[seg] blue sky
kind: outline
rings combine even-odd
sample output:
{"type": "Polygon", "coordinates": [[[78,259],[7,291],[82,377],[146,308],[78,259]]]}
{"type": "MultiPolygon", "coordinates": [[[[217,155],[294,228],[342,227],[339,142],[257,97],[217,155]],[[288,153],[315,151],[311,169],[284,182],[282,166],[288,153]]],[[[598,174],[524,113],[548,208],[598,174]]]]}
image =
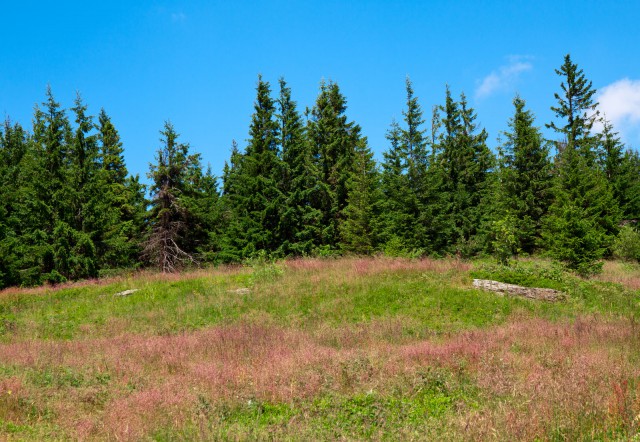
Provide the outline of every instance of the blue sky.
{"type": "Polygon", "coordinates": [[[428,119],[432,105],[443,103],[446,83],[456,95],[463,91],[478,114],[478,123],[489,131],[489,145],[494,148],[500,131],[506,130],[514,93],[519,93],[536,115],[539,127],[552,119],[553,94],[559,91],[560,79],[554,72],[569,52],[598,90],[602,106],[626,142],[636,149],[640,144],[640,60],[638,56],[640,3],[636,1],[393,1],[140,1],[105,2],[69,1],[56,2],[4,1],[0,18],[0,36],[4,43],[0,58],[0,113],[30,128],[34,104],[43,102],[47,83],[64,107],[70,108],[78,90],[95,116],[103,106],[122,135],[129,171],[145,175],[159,145],[159,132],[165,120],[170,119],[182,137],[219,174],[229,155],[232,138],[244,148],[255,96],[256,79],[259,73],[275,87],[280,76],[286,78],[301,109],[313,105],[322,78],[336,81],[348,99],[348,117],[360,124],[378,158],[387,147],[385,134],[393,118],[401,119],[405,101],[404,80],[409,75],[428,119]]]}

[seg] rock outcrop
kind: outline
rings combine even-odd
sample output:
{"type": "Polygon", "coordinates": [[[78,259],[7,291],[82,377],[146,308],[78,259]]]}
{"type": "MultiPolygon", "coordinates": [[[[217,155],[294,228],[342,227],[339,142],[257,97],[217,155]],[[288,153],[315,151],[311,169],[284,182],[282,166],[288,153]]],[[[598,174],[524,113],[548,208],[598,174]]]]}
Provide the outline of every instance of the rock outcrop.
{"type": "Polygon", "coordinates": [[[543,288],[536,288],[526,287],[489,280],[475,279],[473,281],[473,286],[485,290],[494,292],[499,294],[524,297],[530,299],[553,302],[562,300],[566,297],[564,293],[553,289],[543,288]]]}

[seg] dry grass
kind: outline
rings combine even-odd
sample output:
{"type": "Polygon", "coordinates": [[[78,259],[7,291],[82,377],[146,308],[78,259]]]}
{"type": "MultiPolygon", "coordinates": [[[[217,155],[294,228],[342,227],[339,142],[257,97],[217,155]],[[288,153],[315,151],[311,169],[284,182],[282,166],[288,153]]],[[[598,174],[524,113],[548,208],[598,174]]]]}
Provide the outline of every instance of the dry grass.
{"type": "Polygon", "coordinates": [[[477,367],[477,382],[494,405],[466,415],[464,436],[477,440],[483,440],[499,434],[501,439],[524,440],[547,438],[572,440],[606,438],[607,433],[613,437],[619,429],[624,436],[634,435],[640,426],[636,417],[640,411],[640,399],[637,388],[640,370],[634,362],[637,358],[638,333],[633,326],[626,322],[608,323],[594,318],[578,319],[575,323],[553,324],[540,320],[534,320],[512,324],[494,331],[487,339],[497,345],[482,357],[477,367]]]}
{"type": "MultiPolygon", "coordinates": [[[[3,420],[24,421],[23,403],[33,403],[38,410],[51,410],[57,423],[73,438],[136,440],[163,426],[179,428],[194,419],[194,406],[202,396],[215,403],[243,403],[249,400],[294,403],[330,393],[347,395],[370,390],[388,392],[427,367],[441,367],[460,372],[477,382],[483,405],[476,410],[462,404],[446,425],[452,437],[467,439],[531,440],[548,437],[557,429],[564,431],[569,439],[601,434],[603,427],[622,428],[627,436],[638,430],[640,368],[633,362],[638,355],[639,336],[631,324],[590,318],[557,324],[538,319],[521,319],[500,327],[458,334],[441,342],[421,341],[397,346],[377,338],[387,325],[373,324],[354,335],[347,329],[342,330],[351,345],[340,349],[322,344],[322,338],[298,331],[250,324],[216,327],[189,334],[149,337],[126,335],[112,339],[65,342],[36,342],[0,345],[4,365],[16,368],[16,374],[0,382],[3,420]],[[51,385],[43,385],[43,373],[51,373],[51,385]],[[109,375],[108,383],[94,382],[102,375],[109,375]]],[[[304,426],[304,419],[295,425],[304,426]]]]}
{"type": "Polygon", "coordinates": [[[623,262],[619,261],[605,261],[602,274],[597,277],[600,280],[620,284],[631,290],[640,290],[640,264],[636,263],[623,262]]]}
{"type": "Polygon", "coordinates": [[[376,257],[349,257],[338,259],[323,259],[311,258],[287,260],[283,262],[287,269],[303,276],[326,275],[338,276],[347,280],[385,273],[396,274],[421,272],[444,273],[451,273],[462,276],[472,268],[472,263],[455,259],[440,259],[424,258],[418,259],[394,258],[382,256],[376,257]]]}

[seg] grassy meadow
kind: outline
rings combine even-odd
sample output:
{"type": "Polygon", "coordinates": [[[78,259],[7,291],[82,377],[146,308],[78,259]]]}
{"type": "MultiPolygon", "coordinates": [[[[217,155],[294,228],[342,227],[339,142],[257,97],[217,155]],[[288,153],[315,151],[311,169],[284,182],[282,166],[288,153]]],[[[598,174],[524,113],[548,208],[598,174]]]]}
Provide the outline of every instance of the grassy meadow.
{"type": "Polygon", "coordinates": [[[54,287],[0,291],[0,440],[438,440],[640,440],[640,266],[615,262],[606,263],[602,275],[590,280],[580,279],[543,260],[523,260],[508,268],[481,261],[354,257],[335,259],[306,259],[278,262],[257,261],[247,266],[199,270],[179,275],[141,273],[54,287]],[[499,296],[471,288],[474,277],[563,290],[567,300],[551,303],[499,296]],[[127,289],[139,289],[129,296],[114,296],[127,289]]]}

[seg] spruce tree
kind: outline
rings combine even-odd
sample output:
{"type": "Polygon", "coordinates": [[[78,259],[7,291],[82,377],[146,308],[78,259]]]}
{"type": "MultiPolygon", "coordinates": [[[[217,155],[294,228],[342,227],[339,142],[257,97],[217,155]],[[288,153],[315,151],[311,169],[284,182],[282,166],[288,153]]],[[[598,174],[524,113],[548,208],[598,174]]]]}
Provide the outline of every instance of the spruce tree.
{"type": "MultiPolygon", "coordinates": [[[[431,148],[429,154],[429,164],[426,177],[427,199],[423,204],[423,210],[421,214],[421,223],[425,229],[430,253],[436,256],[444,254],[451,253],[445,233],[449,228],[446,210],[449,206],[446,188],[447,175],[442,150],[443,142],[447,139],[442,131],[444,120],[442,113],[444,106],[434,105],[432,109],[431,124],[429,142],[431,148]]],[[[452,99],[451,105],[455,104],[452,99]]]]}
{"type": "Polygon", "coordinates": [[[415,197],[410,191],[406,157],[402,144],[402,131],[398,123],[393,121],[386,137],[390,144],[389,149],[383,153],[382,170],[380,180],[381,191],[383,196],[381,213],[377,223],[380,231],[380,239],[387,254],[403,253],[414,248],[414,229],[417,219],[411,209],[414,207],[415,197]]]}
{"type": "Polygon", "coordinates": [[[545,233],[551,256],[567,265],[567,267],[583,275],[588,275],[599,271],[600,267],[599,260],[603,257],[614,238],[608,233],[616,228],[619,217],[617,205],[603,174],[589,166],[587,160],[574,149],[566,149],[562,156],[562,166],[557,172],[554,188],[555,202],[551,205],[546,222],[545,233]]]}
{"type": "Polygon", "coordinates": [[[562,94],[554,94],[559,105],[551,108],[564,124],[559,125],[553,122],[547,125],[566,139],[566,145],[561,145],[556,160],[555,169],[554,202],[550,208],[547,220],[546,238],[551,255],[564,263],[571,269],[585,275],[599,271],[600,266],[599,261],[607,251],[617,230],[620,217],[619,208],[607,179],[597,163],[597,137],[590,132],[597,116],[597,104],[593,99],[595,91],[590,83],[568,54],[563,65],[556,73],[564,79],[561,84],[562,94]]]}
{"type": "MultiPolygon", "coordinates": [[[[406,83],[406,109],[403,113],[405,126],[402,130],[402,141],[403,149],[406,153],[407,167],[407,173],[411,192],[415,195],[416,200],[415,204],[419,207],[420,201],[425,198],[426,191],[425,187],[426,181],[426,174],[428,167],[428,158],[427,143],[424,136],[425,130],[423,127],[424,123],[423,114],[421,107],[418,102],[418,98],[414,94],[413,86],[410,79],[407,76],[406,83]]],[[[420,207],[415,208],[419,211],[420,207]]]]}
{"type": "Polygon", "coordinates": [[[348,202],[343,212],[344,217],[339,226],[341,237],[340,247],[344,251],[357,254],[371,254],[377,246],[377,234],[375,226],[375,221],[379,215],[381,195],[380,193],[379,176],[373,154],[367,144],[366,138],[361,138],[356,146],[354,154],[354,172],[348,180],[348,202]]]}
{"type": "Polygon", "coordinates": [[[99,161],[101,168],[105,173],[109,182],[114,183],[124,184],[128,175],[128,171],[125,163],[123,146],[118,132],[109,116],[104,109],[101,109],[98,118],[98,128],[99,132],[98,136],[100,149],[99,154],[99,161]]]}
{"type": "Polygon", "coordinates": [[[278,150],[278,127],[275,117],[275,103],[271,96],[270,84],[259,77],[258,82],[256,102],[254,113],[250,127],[248,144],[243,166],[248,178],[247,186],[250,218],[252,222],[249,226],[251,236],[249,240],[253,249],[258,250],[275,251],[279,245],[278,231],[284,199],[279,187],[283,169],[278,150]]]}
{"type": "Polygon", "coordinates": [[[500,168],[500,181],[497,198],[500,211],[498,220],[512,216],[514,220],[513,226],[515,238],[515,248],[530,255],[539,247],[542,236],[542,221],[552,200],[551,189],[552,184],[551,165],[548,150],[539,129],[534,126],[534,117],[531,111],[525,109],[526,102],[517,95],[513,101],[515,112],[509,123],[510,131],[504,133],[506,140],[503,146],[500,168]]]}
{"type": "Polygon", "coordinates": [[[194,199],[194,204],[196,217],[199,221],[199,234],[201,237],[195,246],[199,255],[204,260],[210,262],[215,262],[222,243],[220,226],[221,222],[220,195],[218,188],[218,181],[217,177],[213,175],[210,164],[208,165],[206,171],[197,182],[196,191],[198,198],[194,199]]]}
{"type": "Polygon", "coordinates": [[[613,126],[610,121],[603,117],[603,129],[600,135],[598,150],[598,158],[600,167],[613,188],[615,188],[615,184],[619,176],[620,172],[621,161],[624,153],[624,146],[619,137],[617,132],[614,131],[613,126]]]}
{"type": "Polygon", "coordinates": [[[74,114],[76,126],[70,146],[69,157],[70,163],[70,182],[73,188],[73,197],[74,229],[86,231],[84,220],[84,207],[92,195],[98,191],[95,187],[99,168],[98,159],[98,149],[97,136],[93,133],[94,127],[93,118],[86,114],[87,108],[78,92],[72,110],[74,114]]]}
{"type": "MultiPolygon", "coordinates": [[[[0,289],[5,287],[11,284],[11,276],[6,275],[11,272],[10,267],[12,263],[7,249],[11,250],[7,240],[9,234],[9,227],[7,221],[7,208],[8,204],[5,202],[12,190],[5,187],[5,177],[7,174],[7,165],[4,137],[4,132],[0,127],[0,201],[2,201],[0,204],[0,289]]],[[[5,125],[6,128],[8,122],[5,125]]]]}
{"type": "Polygon", "coordinates": [[[24,192],[23,183],[24,170],[29,166],[24,162],[27,158],[28,140],[26,133],[19,124],[12,124],[8,118],[0,129],[0,288],[12,285],[22,284],[21,271],[21,265],[24,260],[24,254],[29,252],[22,241],[23,230],[29,223],[29,219],[23,219],[29,201],[24,199],[28,194],[24,192]]]}
{"type": "Polygon", "coordinates": [[[618,198],[618,202],[620,206],[622,219],[636,225],[640,222],[640,153],[636,150],[627,149],[621,160],[618,177],[615,184],[614,191],[618,198]]]}
{"type": "Polygon", "coordinates": [[[73,263],[72,279],[97,276],[99,267],[94,239],[101,236],[105,225],[101,222],[102,214],[98,203],[105,190],[100,184],[98,174],[98,149],[96,137],[93,133],[94,127],[92,116],[87,115],[87,108],[78,92],[72,110],[75,116],[76,127],[69,148],[69,182],[71,189],[71,198],[68,203],[72,207],[73,215],[69,222],[69,229],[64,230],[73,246],[69,258],[73,263]]]}
{"type": "Polygon", "coordinates": [[[69,170],[69,141],[71,137],[71,130],[69,121],[64,111],[60,108],[60,104],[56,101],[49,86],[46,93],[46,102],[42,104],[45,109],[36,108],[34,118],[34,140],[39,151],[43,170],[43,176],[39,186],[40,200],[47,200],[47,216],[51,219],[48,228],[52,229],[57,219],[68,220],[73,216],[69,203],[70,199],[70,188],[68,180],[69,170]]]}
{"type": "Polygon", "coordinates": [[[271,96],[270,84],[258,77],[257,94],[249,134],[248,145],[243,155],[236,154],[237,163],[225,174],[230,183],[224,182],[226,206],[232,213],[223,218],[229,220],[230,216],[234,225],[227,225],[225,229],[231,236],[224,241],[229,249],[226,253],[239,258],[251,257],[258,251],[263,250],[270,254],[279,248],[280,242],[278,235],[280,222],[285,199],[281,190],[283,168],[278,149],[278,125],[275,119],[275,104],[271,96]]]}
{"type": "Polygon", "coordinates": [[[123,146],[118,132],[105,110],[101,109],[98,119],[98,132],[97,137],[99,149],[98,160],[99,169],[96,181],[96,187],[102,190],[95,196],[93,202],[99,214],[96,218],[102,227],[97,233],[95,240],[101,267],[108,269],[123,267],[136,267],[139,258],[144,227],[144,215],[146,211],[145,188],[139,182],[137,177],[130,177],[125,163],[123,146]]]}
{"type": "Polygon", "coordinates": [[[194,239],[197,240],[199,227],[193,207],[193,199],[199,196],[194,194],[195,181],[199,179],[200,159],[199,154],[190,154],[188,144],[178,142],[179,136],[170,122],[165,122],[164,128],[161,132],[161,145],[156,155],[156,164],[151,164],[148,176],[152,181],[151,190],[152,194],[149,232],[144,249],[144,256],[163,272],[174,272],[187,265],[196,263],[194,239]]]}
{"type": "Polygon", "coordinates": [[[423,248],[428,246],[425,212],[429,191],[427,176],[429,157],[427,150],[427,141],[424,136],[422,110],[414,93],[411,81],[406,78],[406,108],[403,112],[404,120],[404,128],[394,122],[386,137],[391,143],[389,151],[384,154],[382,181],[383,191],[385,195],[385,207],[381,222],[381,227],[388,251],[397,248],[405,250],[423,248]]]}
{"type": "Polygon", "coordinates": [[[245,248],[247,244],[246,235],[244,224],[248,218],[247,208],[244,202],[242,165],[244,156],[239,150],[237,142],[233,140],[229,162],[225,162],[222,179],[222,194],[219,202],[220,218],[222,233],[220,240],[220,250],[216,257],[218,261],[226,263],[241,261],[245,256],[245,248]]]}
{"type": "Polygon", "coordinates": [[[434,216],[434,224],[441,230],[431,233],[437,245],[436,249],[465,256],[475,253],[482,247],[481,228],[489,211],[490,172],[495,160],[486,144],[487,132],[483,129],[479,131],[475,122],[476,114],[469,106],[463,93],[459,102],[454,101],[447,86],[445,104],[443,108],[442,126],[444,130],[439,139],[439,153],[436,159],[437,165],[433,170],[440,195],[439,205],[443,209],[434,216]]]}
{"type": "Polygon", "coordinates": [[[471,195],[466,222],[464,246],[468,249],[468,253],[476,253],[487,247],[488,225],[493,210],[492,189],[495,184],[496,175],[494,171],[496,164],[496,158],[486,144],[488,134],[484,128],[480,129],[476,123],[477,115],[474,109],[469,107],[465,95],[461,94],[460,106],[463,125],[463,140],[469,149],[468,166],[465,171],[464,177],[467,182],[467,188],[471,195]]]}
{"type": "Polygon", "coordinates": [[[620,215],[623,220],[640,220],[640,165],[638,161],[638,152],[627,150],[609,121],[603,120],[603,132],[600,134],[599,157],[600,166],[611,188],[614,197],[621,211],[620,215]]]}
{"type": "Polygon", "coordinates": [[[56,101],[49,86],[46,95],[46,101],[43,105],[43,109],[36,108],[34,119],[34,140],[40,164],[36,186],[36,196],[42,218],[37,229],[29,237],[29,242],[38,251],[39,271],[32,267],[32,271],[38,271],[41,281],[59,282],[72,278],[94,275],[96,270],[92,259],[86,260],[81,257],[85,255],[93,256],[92,244],[71,225],[75,223],[77,213],[75,205],[68,203],[74,199],[75,190],[71,178],[71,167],[72,163],[71,146],[73,137],[69,121],[64,111],[56,101]]]}
{"type": "Polygon", "coordinates": [[[143,239],[148,226],[148,208],[150,201],[146,198],[147,192],[147,186],[140,182],[139,174],[134,175],[129,175],[125,181],[126,197],[127,204],[122,207],[123,219],[127,227],[123,230],[124,234],[128,239],[128,244],[126,248],[127,253],[131,252],[130,259],[133,266],[140,265],[140,256],[143,239]]]}
{"type": "Polygon", "coordinates": [[[353,122],[349,122],[346,115],[346,99],[335,82],[326,83],[322,82],[319,95],[314,106],[311,110],[307,126],[308,138],[311,145],[311,151],[320,174],[322,186],[321,193],[318,197],[319,207],[322,213],[322,230],[320,244],[326,248],[338,250],[339,245],[339,225],[344,216],[343,211],[347,205],[348,193],[347,184],[353,172],[353,161],[355,148],[361,137],[359,126],[353,122]]]}
{"type": "Polygon", "coordinates": [[[5,151],[9,160],[4,189],[9,199],[3,198],[8,209],[6,222],[9,227],[3,246],[3,255],[12,268],[11,284],[34,285],[43,282],[48,275],[43,275],[44,256],[50,249],[47,229],[51,221],[48,201],[42,198],[42,188],[45,175],[43,167],[43,156],[40,147],[29,134],[18,125],[6,125],[3,139],[5,151]]]}
{"type": "Polygon", "coordinates": [[[598,103],[594,101],[595,90],[592,86],[592,82],[585,77],[583,70],[578,68],[577,64],[573,63],[570,54],[566,54],[561,68],[555,70],[556,74],[563,78],[561,85],[562,93],[555,93],[554,97],[558,104],[550,108],[562,122],[559,126],[554,121],[545,126],[552,129],[566,140],[566,147],[570,149],[577,149],[587,162],[590,168],[596,161],[595,145],[598,138],[592,133],[592,129],[599,116],[597,109],[598,103]]]}
{"type": "Polygon", "coordinates": [[[279,124],[279,136],[278,140],[283,164],[281,191],[285,199],[283,212],[279,227],[280,248],[281,254],[303,255],[312,253],[313,249],[320,244],[322,212],[320,210],[320,198],[324,193],[318,170],[313,158],[309,143],[306,136],[306,129],[301,117],[296,108],[296,104],[291,97],[291,91],[284,80],[280,78],[280,96],[278,102],[278,111],[277,120],[279,124]]]}

